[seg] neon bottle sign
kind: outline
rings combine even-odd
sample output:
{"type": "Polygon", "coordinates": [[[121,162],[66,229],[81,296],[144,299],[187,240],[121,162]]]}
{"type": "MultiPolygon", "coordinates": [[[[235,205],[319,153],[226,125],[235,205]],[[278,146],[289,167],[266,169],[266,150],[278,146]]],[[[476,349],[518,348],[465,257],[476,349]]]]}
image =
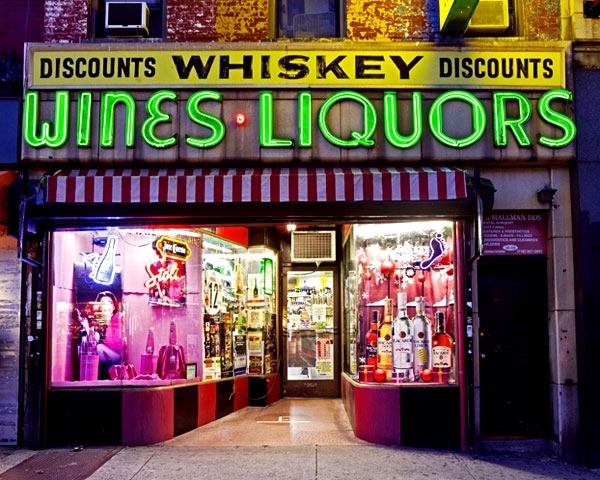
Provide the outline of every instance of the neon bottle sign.
{"type": "MultiPolygon", "coordinates": [[[[474,145],[484,136],[489,119],[482,101],[472,93],[462,90],[451,90],[441,94],[433,100],[429,110],[425,112],[421,93],[417,91],[411,93],[410,110],[411,126],[404,126],[403,130],[410,129],[407,134],[399,131],[399,106],[395,90],[382,92],[382,111],[380,116],[374,101],[357,91],[340,91],[332,94],[323,101],[317,113],[317,127],[323,138],[336,147],[348,149],[374,146],[379,119],[382,118],[385,141],[396,149],[409,149],[422,140],[426,120],[434,139],[444,146],[460,149],[474,145]],[[362,110],[362,131],[351,130],[344,139],[331,129],[330,114],[333,107],[342,102],[356,103],[362,110]],[[458,102],[470,109],[471,133],[461,138],[457,138],[446,132],[444,126],[444,107],[452,102],[458,102]]],[[[39,95],[37,91],[27,91],[24,101],[23,135],[25,143],[34,148],[46,147],[56,149],[63,147],[70,141],[70,92],[62,90],[55,92],[54,121],[39,119],[39,95]]],[[[297,93],[297,138],[279,138],[275,136],[276,110],[272,91],[260,91],[258,101],[258,137],[261,148],[311,148],[314,141],[312,108],[314,102],[310,91],[302,91],[297,93]]],[[[530,147],[533,142],[525,127],[534,112],[531,100],[521,92],[495,91],[492,95],[493,142],[495,147],[506,147],[511,133],[519,147],[530,147]]],[[[121,106],[125,113],[123,137],[125,146],[132,149],[135,145],[137,112],[135,99],[130,93],[122,91],[108,91],[101,94],[99,114],[98,143],[101,149],[115,148],[115,109],[121,106]]],[[[180,132],[187,146],[199,149],[210,149],[220,144],[228,131],[225,122],[219,117],[202,109],[203,102],[223,102],[221,93],[210,90],[202,90],[193,93],[185,103],[186,116],[194,123],[206,129],[209,133],[203,137],[194,136],[186,132],[180,132]]],[[[537,103],[537,114],[542,122],[556,128],[559,133],[557,138],[541,134],[536,140],[539,145],[549,148],[561,148],[570,144],[576,136],[576,126],[572,119],[554,108],[555,102],[561,104],[572,102],[572,93],[562,88],[543,92],[537,103]]],[[[172,123],[172,115],[164,110],[166,102],[177,102],[177,93],[170,90],[160,90],[153,93],[145,103],[146,116],[141,123],[139,135],[146,144],[157,149],[165,149],[176,146],[179,141],[177,134],[162,137],[157,133],[159,125],[172,123]]],[[[83,91],[78,94],[76,116],[75,141],[76,147],[87,148],[92,147],[92,92],[83,91]]]]}

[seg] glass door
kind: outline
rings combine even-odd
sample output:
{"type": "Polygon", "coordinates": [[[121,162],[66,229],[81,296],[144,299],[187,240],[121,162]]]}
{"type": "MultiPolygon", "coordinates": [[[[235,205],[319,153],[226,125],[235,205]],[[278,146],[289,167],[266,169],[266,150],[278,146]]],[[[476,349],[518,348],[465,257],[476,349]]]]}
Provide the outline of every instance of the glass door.
{"type": "Polygon", "coordinates": [[[337,338],[339,325],[337,279],[334,269],[325,269],[307,270],[289,269],[284,272],[285,291],[287,296],[284,308],[283,334],[284,360],[283,370],[284,396],[295,397],[339,397],[339,343],[337,338]]]}

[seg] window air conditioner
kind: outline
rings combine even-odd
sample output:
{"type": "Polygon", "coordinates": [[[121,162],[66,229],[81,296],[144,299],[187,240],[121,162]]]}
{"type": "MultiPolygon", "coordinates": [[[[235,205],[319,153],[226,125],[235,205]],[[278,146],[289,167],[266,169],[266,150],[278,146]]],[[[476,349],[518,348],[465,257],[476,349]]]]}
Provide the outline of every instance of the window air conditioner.
{"type": "Polygon", "coordinates": [[[144,2],[112,1],[106,1],[105,28],[109,34],[120,35],[138,35],[149,36],[149,6],[144,2]]]}
{"type": "Polygon", "coordinates": [[[475,10],[470,20],[466,34],[503,34],[509,26],[508,0],[479,0],[475,10]]]}
{"type": "Polygon", "coordinates": [[[291,256],[292,262],[307,263],[331,262],[336,260],[336,242],[335,231],[302,231],[292,232],[291,237],[291,256]]]}

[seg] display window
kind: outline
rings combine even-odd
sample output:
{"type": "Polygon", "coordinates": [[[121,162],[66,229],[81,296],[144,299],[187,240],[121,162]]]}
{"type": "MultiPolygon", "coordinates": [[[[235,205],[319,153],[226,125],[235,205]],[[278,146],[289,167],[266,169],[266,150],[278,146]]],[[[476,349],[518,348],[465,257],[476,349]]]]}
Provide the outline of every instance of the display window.
{"type": "Polygon", "coordinates": [[[425,221],[387,224],[367,224],[355,225],[350,228],[344,246],[345,282],[344,286],[345,370],[360,382],[427,383],[455,384],[456,363],[456,318],[454,304],[455,283],[454,266],[454,223],[450,221],[425,221]]]}
{"type": "Polygon", "coordinates": [[[84,382],[88,385],[156,385],[231,377],[236,375],[270,373],[277,363],[276,332],[276,283],[277,253],[268,248],[244,246],[203,229],[149,228],[107,228],[94,230],[58,231],[51,234],[51,284],[50,293],[51,385],[57,387],[84,382]]]}

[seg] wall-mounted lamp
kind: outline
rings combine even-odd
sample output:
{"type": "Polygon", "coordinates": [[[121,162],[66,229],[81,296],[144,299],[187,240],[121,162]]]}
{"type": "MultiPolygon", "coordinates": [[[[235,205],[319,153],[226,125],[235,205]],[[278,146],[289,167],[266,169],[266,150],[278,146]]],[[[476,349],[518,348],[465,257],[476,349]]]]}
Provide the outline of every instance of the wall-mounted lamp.
{"type": "Polygon", "coordinates": [[[541,190],[537,191],[537,197],[539,203],[545,204],[549,204],[555,206],[558,206],[554,204],[554,198],[557,190],[546,184],[541,190]]]}
{"type": "Polygon", "coordinates": [[[291,223],[288,223],[286,227],[288,232],[292,232],[296,230],[296,225],[291,223]]]}

